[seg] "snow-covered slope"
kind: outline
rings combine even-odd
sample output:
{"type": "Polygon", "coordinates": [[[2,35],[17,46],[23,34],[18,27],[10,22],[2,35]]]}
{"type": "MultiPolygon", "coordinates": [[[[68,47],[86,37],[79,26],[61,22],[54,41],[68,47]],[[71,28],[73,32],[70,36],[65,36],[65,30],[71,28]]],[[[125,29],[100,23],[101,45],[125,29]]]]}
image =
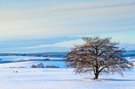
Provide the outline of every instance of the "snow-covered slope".
{"type": "Polygon", "coordinates": [[[66,65],[65,61],[61,61],[65,58],[53,57],[42,57],[28,56],[0,56],[0,67],[3,67],[10,68],[8,67],[13,68],[29,68],[33,65],[37,65],[41,63],[45,64],[43,65],[46,66],[56,66],[61,68],[65,68],[66,66],[66,65]],[[51,61],[46,61],[49,59],[51,61]]]}
{"type": "MultiPolygon", "coordinates": [[[[39,60],[35,61],[29,61],[19,62],[17,60],[21,60],[22,58],[22,60],[37,59],[42,59],[45,57],[30,57],[26,56],[28,57],[24,56],[14,56],[16,57],[12,56],[7,57],[9,56],[7,56],[3,57],[5,56],[1,57],[4,61],[11,60],[9,61],[13,60],[14,62],[8,63],[0,63],[0,68],[6,68],[4,67],[9,68],[31,68],[32,65],[37,65],[41,63],[43,63],[45,67],[46,66],[56,66],[62,68],[68,67],[66,66],[66,62],[64,61],[60,61],[64,58],[49,58],[52,60],[61,60],[59,61],[37,61],[39,60]],[[16,61],[17,61],[16,63],[15,60],[16,61]]],[[[135,58],[127,57],[128,60],[134,62],[135,65],[135,58]]]]}
{"type": "Polygon", "coordinates": [[[27,61],[25,62],[18,62],[8,63],[4,63],[0,64],[0,68],[31,68],[32,65],[37,65],[41,63],[43,63],[45,67],[46,66],[56,66],[61,68],[65,68],[66,66],[66,65],[65,61],[27,61]]]}

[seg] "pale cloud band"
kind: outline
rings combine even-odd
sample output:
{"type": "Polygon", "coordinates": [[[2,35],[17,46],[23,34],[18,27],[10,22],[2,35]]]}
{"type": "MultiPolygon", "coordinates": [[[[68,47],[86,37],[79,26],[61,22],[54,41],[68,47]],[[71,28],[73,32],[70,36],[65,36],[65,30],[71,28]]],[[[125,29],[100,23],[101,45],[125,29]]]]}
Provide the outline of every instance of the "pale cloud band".
{"type": "MultiPolygon", "coordinates": [[[[11,41],[23,39],[32,39],[30,40],[46,38],[44,39],[52,38],[68,36],[71,37],[94,36],[98,36],[96,35],[103,36],[112,37],[114,41],[119,41],[123,43],[130,43],[134,44],[135,43],[133,38],[135,37],[133,33],[135,33],[135,1],[133,0],[95,0],[97,1],[91,0],[83,0],[85,1],[77,0],[70,0],[66,1],[60,0],[49,1],[45,0],[39,0],[35,1],[29,0],[31,1],[23,0],[18,1],[13,0],[12,2],[7,0],[8,1],[2,1],[0,0],[0,13],[1,11],[0,18],[0,41],[11,41]]],[[[72,44],[78,43],[78,41],[73,41],[66,40],[62,42],[57,42],[53,44],[39,44],[41,45],[32,44],[24,48],[30,48],[34,49],[35,46],[35,48],[48,47],[64,47],[67,45],[66,47],[70,47],[74,45],[72,44]]],[[[22,43],[22,47],[23,49],[23,45],[22,43]]],[[[7,46],[9,45],[8,43],[7,46]]]]}

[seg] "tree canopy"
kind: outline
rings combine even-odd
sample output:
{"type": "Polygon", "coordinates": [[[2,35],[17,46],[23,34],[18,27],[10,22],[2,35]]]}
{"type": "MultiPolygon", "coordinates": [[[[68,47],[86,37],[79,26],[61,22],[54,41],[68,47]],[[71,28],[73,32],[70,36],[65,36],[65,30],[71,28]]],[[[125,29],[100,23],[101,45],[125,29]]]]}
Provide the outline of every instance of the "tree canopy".
{"type": "Polygon", "coordinates": [[[67,60],[66,58],[67,64],[67,65],[71,67],[75,67],[76,69],[76,73],[80,73],[93,72],[94,74],[94,79],[98,79],[99,74],[102,73],[118,73],[122,75],[123,75],[123,71],[128,70],[126,69],[131,69],[133,66],[134,65],[122,56],[122,55],[125,50],[120,48],[119,47],[119,43],[113,42],[112,43],[111,38],[107,38],[93,37],[84,37],[81,39],[83,39],[85,43],[82,45],[78,45],[74,47],[72,51],[67,54],[67,60]]]}

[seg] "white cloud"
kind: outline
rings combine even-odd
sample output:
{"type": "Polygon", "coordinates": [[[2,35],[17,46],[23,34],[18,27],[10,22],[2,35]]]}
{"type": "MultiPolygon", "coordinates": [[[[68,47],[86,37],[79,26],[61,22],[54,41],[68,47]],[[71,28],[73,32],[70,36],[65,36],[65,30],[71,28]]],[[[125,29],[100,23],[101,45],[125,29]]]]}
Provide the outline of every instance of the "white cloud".
{"type": "Polygon", "coordinates": [[[39,45],[28,47],[20,47],[23,49],[34,49],[41,48],[54,47],[59,47],[72,48],[76,45],[80,45],[84,43],[84,41],[80,39],[76,39],[78,40],[73,40],[67,41],[59,42],[52,44],[45,44],[39,45]]]}

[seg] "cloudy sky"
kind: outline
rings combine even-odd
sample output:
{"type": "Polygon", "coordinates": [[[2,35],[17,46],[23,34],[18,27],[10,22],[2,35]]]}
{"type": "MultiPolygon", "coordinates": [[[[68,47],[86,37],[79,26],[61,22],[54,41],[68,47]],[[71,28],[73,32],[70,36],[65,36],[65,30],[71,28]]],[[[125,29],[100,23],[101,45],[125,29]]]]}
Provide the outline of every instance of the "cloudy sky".
{"type": "Polygon", "coordinates": [[[92,36],[111,37],[113,41],[120,42],[122,46],[127,48],[128,49],[135,49],[135,0],[0,0],[0,52],[20,52],[24,53],[31,52],[37,52],[68,51],[72,48],[74,44],[79,44],[84,43],[80,39],[80,37],[92,36]]]}

